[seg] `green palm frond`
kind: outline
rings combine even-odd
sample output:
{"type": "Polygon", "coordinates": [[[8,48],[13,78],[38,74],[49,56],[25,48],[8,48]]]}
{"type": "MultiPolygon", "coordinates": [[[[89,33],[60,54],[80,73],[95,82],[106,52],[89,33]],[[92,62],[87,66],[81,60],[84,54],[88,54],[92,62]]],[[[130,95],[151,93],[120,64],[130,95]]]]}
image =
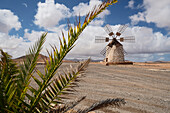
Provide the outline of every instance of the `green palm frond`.
{"type": "MultiPolygon", "coordinates": [[[[56,73],[57,69],[59,68],[62,63],[62,61],[64,58],[68,53],[74,46],[75,41],[77,40],[79,36],[86,27],[93,19],[110,5],[111,5],[117,1],[118,0],[106,0],[108,1],[104,1],[102,4],[95,8],[94,9],[93,11],[88,13],[88,14],[85,18],[85,20],[82,26],[81,25],[80,21],[79,21],[77,26],[73,28],[72,29],[71,25],[68,31],[68,41],[66,41],[66,39],[63,32],[62,34],[63,34],[62,38],[63,39],[59,38],[60,42],[60,48],[58,49],[57,47],[53,46],[52,47],[53,51],[51,52],[47,51],[49,55],[50,61],[46,61],[45,73],[45,77],[44,79],[42,75],[43,74],[39,74],[43,79],[43,82],[40,81],[36,79],[36,80],[34,79],[39,86],[39,89],[32,93],[37,94],[32,98],[34,98],[32,102],[31,103],[30,107],[30,111],[35,111],[36,107],[37,109],[38,104],[42,97],[42,92],[44,92],[49,84],[50,81],[56,73]]],[[[65,84],[65,82],[62,83],[65,84]]],[[[62,78],[61,76],[60,78],[62,78]]]]}
{"type": "Polygon", "coordinates": [[[117,98],[115,99],[108,99],[100,101],[96,103],[95,103],[89,107],[83,110],[78,110],[77,113],[88,113],[88,112],[100,109],[104,107],[110,106],[119,107],[122,105],[124,105],[126,103],[124,99],[117,98]]]}
{"type": "Polygon", "coordinates": [[[79,98],[72,102],[69,102],[65,104],[60,104],[60,106],[58,106],[55,108],[50,110],[50,112],[57,113],[65,113],[71,110],[72,109],[82,101],[86,98],[86,96],[82,96],[84,97],[79,98]]]}
{"type": "MultiPolygon", "coordinates": [[[[85,68],[85,66],[86,68],[90,61],[90,59],[89,59],[83,63],[80,64],[77,68],[78,69],[73,69],[72,67],[70,68],[71,72],[68,73],[64,72],[64,75],[61,74],[56,77],[55,79],[50,82],[48,86],[44,92],[41,96],[42,97],[38,104],[38,107],[36,107],[36,110],[40,111],[44,111],[44,112],[50,109],[53,109],[53,106],[51,105],[58,105],[58,103],[61,103],[61,99],[63,99],[59,96],[67,94],[69,94],[71,90],[72,92],[72,87],[75,87],[76,84],[75,84],[78,78],[78,74],[79,76],[84,70],[85,68]]],[[[35,95],[37,94],[34,91],[35,95]]],[[[33,98],[33,97],[34,96],[30,97],[33,98]]]]}
{"type": "Polygon", "coordinates": [[[1,89],[0,96],[1,103],[0,106],[5,109],[2,110],[8,110],[8,113],[10,110],[15,111],[22,111],[24,108],[20,106],[23,106],[23,104],[28,104],[24,102],[26,94],[26,93],[28,90],[30,82],[30,79],[33,74],[37,61],[39,54],[42,48],[43,43],[45,42],[45,38],[47,34],[48,33],[46,33],[41,36],[41,37],[35,44],[32,48],[30,48],[26,59],[24,60],[24,64],[20,66],[20,71],[18,68],[16,64],[12,62],[11,56],[1,50],[0,71],[0,91],[1,89]],[[9,108],[6,108],[7,107],[9,108]]]}
{"type": "MultiPolygon", "coordinates": [[[[48,33],[44,33],[40,38],[29,50],[29,51],[26,56],[26,59],[24,59],[24,64],[22,65],[20,65],[20,74],[18,76],[19,81],[17,83],[18,87],[20,88],[17,93],[17,96],[20,97],[21,100],[24,100],[25,99],[25,95],[28,90],[30,82],[30,78],[31,78],[34,72],[34,70],[37,64],[37,60],[41,50],[46,38],[45,38],[47,34],[48,33]]],[[[19,101],[18,105],[20,105],[22,102],[19,101]]]]}
{"type": "Polygon", "coordinates": [[[15,88],[16,84],[15,83],[17,79],[16,78],[17,76],[15,75],[19,72],[17,68],[16,63],[13,62],[10,55],[9,55],[2,50],[0,49],[1,54],[0,61],[0,106],[2,107],[2,111],[6,112],[3,110],[7,109],[11,109],[11,105],[13,104],[14,97],[16,93],[16,86],[15,88]]]}
{"type": "Polygon", "coordinates": [[[68,40],[62,32],[62,38],[59,38],[60,47],[52,46],[52,50],[50,53],[47,49],[50,61],[46,60],[45,73],[43,73],[37,69],[35,69],[37,64],[37,60],[41,50],[46,38],[47,33],[44,33],[38,41],[30,48],[26,58],[23,64],[19,66],[19,72],[16,64],[11,61],[11,57],[1,50],[2,57],[0,63],[0,90],[3,90],[0,93],[0,102],[1,100],[0,106],[3,110],[10,112],[48,112],[49,109],[53,108],[52,104],[57,105],[63,98],[60,96],[65,94],[70,93],[71,88],[75,86],[79,74],[83,72],[84,68],[89,64],[90,60],[88,60],[80,65],[76,70],[72,70],[72,72],[66,73],[63,75],[58,75],[53,81],[52,79],[56,74],[58,69],[61,65],[63,60],[68,53],[75,45],[74,45],[80,35],[89,23],[110,5],[117,2],[117,0],[106,0],[101,4],[97,6],[90,12],[86,15],[83,25],[80,21],[80,16],[76,23],[76,24],[73,28],[69,23],[68,34],[68,40]],[[38,88],[29,85],[32,78],[38,86],[38,88]],[[34,75],[35,71],[41,79],[36,78],[34,75]]]}

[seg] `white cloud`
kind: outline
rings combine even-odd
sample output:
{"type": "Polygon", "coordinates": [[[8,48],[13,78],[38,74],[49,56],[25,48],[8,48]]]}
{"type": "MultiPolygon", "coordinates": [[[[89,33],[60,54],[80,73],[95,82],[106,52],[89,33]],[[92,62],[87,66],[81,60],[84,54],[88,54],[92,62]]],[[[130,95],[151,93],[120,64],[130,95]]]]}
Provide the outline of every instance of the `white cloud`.
{"type": "Polygon", "coordinates": [[[132,9],[134,8],[134,0],[130,0],[128,3],[128,6],[125,6],[132,9]]]}
{"type": "MultiPolygon", "coordinates": [[[[99,0],[90,0],[89,3],[79,3],[79,5],[73,7],[73,15],[76,16],[80,16],[78,15],[82,16],[86,16],[89,12],[90,11],[92,11],[95,6],[97,6],[103,2],[99,0]]],[[[98,19],[99,19],[101,20],[96,20],[96,21],[92,23],[95,25],[103,25],[105,16],[109,15],[110,13],[110,11],[106,9],[106,10],[102,12],[102,13],[98,15],[98,19]]]]}
{"type": "MultiPolygon", "coordinates": [[[[90,0],[89,3],[79,3],[79,5],[73,7],[73,15],[77,16],[81,15],[79,16],[86,16],[89,12],[89,11],[93,10],[94,7],[97,6],[103,2],[99,0],[90,0]]],[[[110,11],[106,9],[106,10],[99,15],[100,18],[104,18],[105,16],[110,14],[110,11]]]]}
{"type": "Polygon", "coordinates": [[[37,15],[36,13],[34,23],[37,25],[41,27],[43,27],[47,29],[48,28],[54,27],[59,24],[59,23],[61,20],[71,16],[70,9],[68,8],[63,4],[56,3],[55,5],[54,0],[46,0],[45,3],[43,3],[39,2],[38,4],[37,15]]]}
{"type": "Polygon", "coordinates": [[[22,3],[22,5],[24,5],[27,9],[28,5],[26,3],[22,3]]]}
{"type": "MultiPolygon", "coordinates": [[[[131,44],[132,43],[123,43],[124,47],[124,48],[128,53],[129,54],[127,57],[128,59],[136,61],[147,61],[155,59],[153,58],[155,57],[151,54],[147,54],[149,53],[153,53],[170,52],[169,47],[170,49],[170,37],[164,36],[162,33],[158,32],[153,32],[152,28],[134,26],[136,27],[128,27],[124,33],[121,35],[124,36],[134,35],[136,39],[136,42],[131,44]],[[139,54],[140,55],[135,55],[135,54],[139,54]]],[[[89,25],[85,30],[79,37],[78,41],[76,42],[76,46],[72,49],[67,57],[68,58],[86,58],[90,56],[94,59],[101,59],[105,58],[100,54],[100,51],[109,43],[95,43],[95,36],[108,36],[107,34],[101,26],[95,26],[89,25]]],[[[4,33],[2,34],[1,32],[0,37],[0,42],[4,43],[0,43],[0,47],[3,48],[13,56],[16,57],[23,55],[24,55],[30,45],[34,44],[41,35],[43,31],[35,31],[33,30],[29,32],[26,28],[24,38],[28,38],[29,42],[24,42],[23,38],[19,38],[15,36],[9,36],[4,33]]],[[[44,45],[44,50],[43,48],[42,53],[47,55],[46,48],[50,50],[50,48],[51,48],[49,44],[58,46],[59,48],[59,43],[58,36],[61,36],[61,29],[60,29],[56,28],[56,32],[52,33],[48,33],[46,41],[44,45]]],[[[119,26],[120,25],[114,25],[116,26],[111,26],[114,32],[116,32],[119,26]]],[[[64,33],[67,34],[67,32],[64,28],[63,30],[64,33]]],[[[61,28],[62,28],[66,25],[61,25],[61,28]]],[[[162,56],[159,57],[163,57],[163,54],[159,54],[162,56]]]]}
{"type": "MultiPolygon", "coordinates": [[[[102,3],[102,1],[98,0],[90,0],[89,3],[81,3],[78,5],[73,7],[73,11],[71,13],[70,9],[65,6],[65,5],[57,3],[55,4],[54,0],[45,0],[45,3],[40,2],[38,3],[38,7],[36,15],[34,16],[35,18],[34,23],[39,26],[49,30],[57,28],[56,27],[56,25],[58,25],[60,21],[66,18],[68,18],[72,16],[79,16],[80,13],[80,16],[86,16],[87,13],[94,8],[95,5],[98,5],[102,3]]],[[[110,14],[110,11],[106,9],[106,10],[99,15],[97,20],[94,22],[92,23],[95,25],[103,25],[105,16],[110,14]]]]}
{"type": "Polygon", "coordinates": [[[13,28],[16,30],[19,30],[21,28],[21,24],[18,19],[20,19],[15,15],[14,14],[14,13],[9,10],[5,9],[0,9],[0,32],[7,33],[13,28]]]}
{"type": "Polygon", "coordinates": [[[76,45],[71,51],[69,55],[71,57],[79,57],[86,56],[87,59],[87,56],[91,56],[95,57],[93,56],[98,57],[96,56],[102,57],[102,55],[100,55],[101,48],[102,49],[104,48],[106,44],[105,43],[97,44],[93,42],[95,42],[94,38],[95,40],[95,36],[106,36],[106,34],[103,28],[99,26],[91,26],[91,25],[87,27],[79,37],[78,41],[77,41],[76,45]]]}
{"type": "Polygon", "coordinates": [[[29,34],[28,29],[25,29],[25,31],[24,38],[29,40],[29,41],[33,43],[38,40],[39,36],[40,38],[41,36],[43,32],[44,31],[36,31],[32,30],[29,34]]]}
{"type": "Polygon", "coordinates": [[[47,30],[57,33],[61,33],[62,29],[63,31],[64,29],[69,27],[68,26],[67,24],[62,24],[56,27],[47,28],[49,29],[47,30]],[[60,31],[60,32],[59,32],[59,31],[60,31]]]}
{"type": "Polygon", "coordinates": [[[80,16],[86,16],[89,12],[90,11],[94,8],[94,6],[98,5],[102,3],[102,1],[98,0],[90,0],[89,3],[79,3],[79,5],[73,7],[73,15],[79,16],[80,13],[80,16]]]}
{"type": "Polygon", "coordinates": [[[15,57],[19,55],[21,53],[22,49],[20,48],[19,47],[23,41],[23,38],[20,37],[16,35],[9,36],[8,34],[10,30],[14,28],[15,30],[19,30],[21,27],[21,23],[19,22],[19,18],[15,15],[14,14],[14,13],[9,10],[5,9],[0,9],[0,48],[9,53],[13,56],[15,57]],[[15,51],[18,50],[18,52],[15,51]]]}
{"type": "Polygon", "coordinates": [[[4,50],[4,51],[9,53],[9,54],[13,56],[13,58],[17,58],[16,57],[24,55],[26,50],[28,50],[29,44],[29,42],[25,42],[22,37],[12,36],[7,35],[9,34],[4,33],[0,33],[0,48],[4,50]]]}
{"type": "Polygon", "coordinates": [[[138,23],[140,21],[144,21],[148,23],[155,23],[157,27],[163,28],[167,28],[170,29],[170,20],[169,22],[170,14],[170,1],[168,0],[163,0],[154,2],[156,1],[154,0],[143,0],[143,2],[142,6],[144,7],[145,11],[141,12],[138,12],[137,14],[130,16],[130,18],[133,24],[134,23],[138,23]]]}
{"type": "Polygon", "coordinates": [[[89,24],[95,26],[100,26],[104,24],[104,20],[100,19],[96,19],[94,20],[89,24]]]}
{"type": "MultiPolygon", "coordinates": [[[[28,32],[28,30],[25,30],[25,33],[23,38],[21,37],[13,36],[9,36],[9,35],[4,33],[0,33],[0,48],[4,50],[6,52],[7,52],[15,58],[25,55],[29,48],[30,47],[39,39],[43,32],[44,33],[43,31],[37,31],[31,30],[33,31],[28,32]],[[23,40],[25,39],[28,39],[28,41],[23,40]]],[[[43,46],[43,50],[40,52],[47,55],[46,49],[50,50],[51,48],[49,44],[54,45],[54,44],[58,47],[59,42],[58,37],[58,33],[48,33],[46,39],[45,44],[43,46]]]]}
{"type": "Polygon", "coordinates": [[[132,16],[130,16],[131,21],[132,20],[131,24],[132,22],[132,25],[134,25],[138,24],[139,21],[145,21],[146,20],[145,15],[147,14],[139,12],[137,12],[139,13],[132,16]]]}
{"type": "MultiPolygon", "coordinates": [[[[99,53],[105,48],[108,43],[95,43],[95,36],[99,36],[108,37],[108,36],[103,27],[99,26],[93,26],[91,25],[87,27],[84,31],[79,37],[81,37],[78,40],[76,45],[73,49],[70,54],[70,57],[79,57],[86,56],[87,59],[87,56],[91,56],[94,60],[94,58],[97,59],[101,59],[105,57],[99,53]]],[[[113,31],[116,31],[118,29],[119,25],[114,25],[116,26],[112,26],[113,31]]]]}
{"type": "Polygon", "coordinates": [[[0,33],[0,48],[11,49],[13,49],[17,47],[19,43],[20,43],[24,40],[20,37],[12,36],[10,36],[5,33],[0,33]],[[14,43],[15,41],[15,45],[14,43]]]}
{"type": "Polygon", "coordinates": [[[153,32],[152,28],[143,27],[139,27],[137,26],[135,27],[126,29],[129,31],[134,35],[136,39],[134,44],[130,44],[124,43],[124,47],[127,52],[132,53],[157,53],[166,52],[170,52],[169,47],[170,49],[170,37],[166,36],[165,36],[160,32],[153,32]]]}
{"type": "MultiPolygon", "coordinates": [[[[60,25],[60,26],[53,29],[51,29],[51,31],[55,30],[55,32],[49,33],[47,34],[45,43],[44,43],[42,51],[43,54],[48,55],[46,51],[47,48],[49,51],[51,51],[51,46],[49,45],[55,45],[58,49],[59,47],[59,36],[62,40],[62,35],[61,30],[62,30],[65,35],[67,41],[67,32],[63,27],[66,25],[60,25]],[[64,29],[60,29],[61,28],[62,28],[64,29]]],[[[37,31],[31,30],[33,31],[28,32],[27,28],[25,31],[24,38],[28,39],[30,42],[29,41],[30,45],[33,45],[41,36],[43,32],[44,34],[44,31],[37,31]]]]}
{"type": "MultiPolygon", "coordinates": [[[[170,52],[169,47],[170,49],[170,37],[166,36],[159,32],[153,32],[152,28],[151,28],[135,26],[133,27],[128,27],[122,35],[123,36],[135,36],[135,43],[123,43],[125,51],[129,54],[139,54],[140,57],[140,54],[144,54],[147,56],[143,56],[142,61],[147,60],[153,60],[154,57],[150,54],[155,53],[161,53],[170,52]]],[[[95,43],[95,36],[109,36],[105,32],[103,28],[104,27],[96,26],[88,26],[85,30],[80,36],[80,38],[77,43],[75,47],[72,51],[71,50],[70,56],[75,57],[90,56],[93,58],[104,58],[101,54],[100,56],[100,51],[109,43],[95,43]]],[[[114,25],[116,26],[111,26],[114,32],[116,32],[119,26],[120,25],[114,25]]],[[[138,61],[140,60],[138,59],[137,59],[138,61]]]]}
{"type": "MultiPolygon", "coordinates": [[[[71,14],[75,15],[79,15],[80,11],[81,16],[85,16],[92,8],[95,4],[96,5],[102,2],[98,0],[92,0],[88,3],[81,3],[73,8],[73,12],[69,12],[71,11],[65,5],[56,3],[52,0],[46,0],[45,3],[38,2],[38,6],[37,13],[35,17],[34,23],[39,26],[54,32],[52,33],[48,33],[46,41],[42,53],[47,54],[45,49],[50,48],[50,44],[54,44],[59,48],[59,43],[58,36],[61,36],[61,29],[67,35],[67,31],[65,30],[66,24],[61,25],[56,27],[61,20],[71,16],[71,14]]],[[[136,57],[140,57],[144,60],[150,60],[154,58],[153,55],[146,53],[153,53],[170,52],[169,47],[170,49],[170,37],[164,35],[160,32],[155,32],[150,28],[144,27],[134,26],[132,27],[128,27],[126,31],[125,31],[123,36],[134,35],[136,39],[136,42],[131,44],[123,43],[125,50],[129,53],[136,54],[141,53],[136,57]],[[144,53],[146,55],[140,55],[144,53]]],[[[23,38],[16,36],[9,36],[8,33],[12,28],[18,30],[21,28],[21,24],[18,20],[18,17],[8,10],[4,11],[0,10],[0,48],[5,48],[5,51],[9,52],[12,56],[17,57],[25,54],[29,47],[42,35],[43,31],[37,31],[25,29],[25,33],[23,38]],[[28,39],[28,43],[23,39],[28,39]],[[7,18],[4,16],[7,15],[7,18]]],[[[95,36],[108,36],[107,34],[101,26],[104,24],[104,19],[106,15],[110,14],[109,10],[104,11],[98,18],[91,23],[80,36],[80,37],[76,43],[76,45],[71,51],[68,56],[72,57],[76,57],[87,58],[87,56],[92,56],[92,58],[100,59],[105,57],[101,56],[100,52],[108,43],[95,43],[95,36]]],[[[158,6],[151,3],[153,0],[149,1],[150,0],[145,0],[143,5],[146,10],[135,15],[131,16],[131,20],[135,24],[140,21],[152,22],[156,23],[160,27],[170,27],[167,20],[170,16],[164,14],[168,8],[169,7],[164,8],[160,11],[156,9],[157,15],[155,15],[153,9],[158,6]],[[157,18],[161,15],[165,17],[165,21],[161,18],[163,17],[157,18]],[[149,14],[151,10],[154,15],[149,14]],[[155,16],[152,18],[149,16],[155,16]],[[166,25],[163,23],[167,23],[166,25]]],[[[111,25],[113,30],[115,33],[120,25],[111,25]]],[[[161,4],[158,8],[159,9],[163,8],[161,4]]],[[[156,1],[155,4],[160,1],[156,1]]],[[[132,7],[133,5],[129,6],[132,7]]]]}
{"type": "MultiPolygon", "coordinates": [[[[23,31],[25,32],[23,37],[20,37],[16,35],[11,36],[6,33],[0,32],[0,48],[7,52],[15,58],[25,55],[31,45],[33,45],[41,36],[44,31],[37,31],[26,29],[23,31]]],[[[64,28],[67,26],[65,25],[61,25],[58,27],[52,27],[54,28],[49,30],[54,31],[56,32],[52,33],[48,33],[46,39],[45,43],[43,47],[42,53],[47,55],[46,49],[51,49],[50,44],[52,45],[56,45],[59,49],[59,41],[58,37],[60,36],[61,38],[61,29],[66,35],[67,31],[64,28]]]]}
{"type": "Polygon", "coordinates": [[[164,53],[162,54],[161,52],[162,55],[159,54],[161,53],[148,54],[150,53],[146,54],[128,54],[125,56],[126,60],[128,60],[136,62],[140,62],[153,61],[169,61],[169,53],[164,53]]]}
{"type": "Polygon", "coordinates": [[[135,62],[140,62],[151,61],[155,61],[154,55],[152,54],[127,54],[126,56],[125,54],[125,59],[128,60],[135,62]]]}
{"type": "Polygon", "coordinates": [[[106,9],[107,10],[104,10],[100,15],[99,13],[98,18],[102,18],[100,19],[106,18],[104,17],[110,14],[110,11],[106,9]]]}

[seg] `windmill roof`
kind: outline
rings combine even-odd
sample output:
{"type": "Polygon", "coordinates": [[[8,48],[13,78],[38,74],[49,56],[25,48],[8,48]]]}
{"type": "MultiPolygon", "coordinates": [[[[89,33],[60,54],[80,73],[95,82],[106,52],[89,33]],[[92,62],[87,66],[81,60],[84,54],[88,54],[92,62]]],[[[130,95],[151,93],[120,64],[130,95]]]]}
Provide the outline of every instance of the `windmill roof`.
{"type": "Polygon", "coordinates": [[[112,38],[114,39],[107,45],[110,47],[114,46],[112,45],[118,46],[122,46],[122,45],[116,38],[112,38]]]}

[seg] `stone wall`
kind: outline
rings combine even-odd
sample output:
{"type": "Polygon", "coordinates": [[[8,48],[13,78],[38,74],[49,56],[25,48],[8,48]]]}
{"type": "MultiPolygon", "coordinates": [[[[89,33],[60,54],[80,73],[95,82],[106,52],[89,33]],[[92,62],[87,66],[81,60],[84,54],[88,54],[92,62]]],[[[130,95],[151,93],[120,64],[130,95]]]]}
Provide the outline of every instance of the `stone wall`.
{"type": "Polygon", "coordinates": [[[107,49],[106,54],[105,62],[113,62],[117,63],[120,62],[124,62],[124,53],[123,46],[117,46],[113,45],[112,48],[108,46],[107,45],[106,51],[107,49]]]}

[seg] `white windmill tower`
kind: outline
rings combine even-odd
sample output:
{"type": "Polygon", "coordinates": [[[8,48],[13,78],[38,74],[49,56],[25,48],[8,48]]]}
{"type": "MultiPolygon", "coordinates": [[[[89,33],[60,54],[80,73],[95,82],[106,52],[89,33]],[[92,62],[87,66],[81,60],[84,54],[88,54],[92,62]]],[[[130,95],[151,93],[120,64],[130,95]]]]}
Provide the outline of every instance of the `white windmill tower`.
{"type": "Polygon", "coordinates": [[[111,37],[113,38],[106,37],[96,36],[95,41],[97,43],[109,42],[110,40],[110,42],[100,53],[105,56],[105,57],[104,61],[110,63],[124,63],[125,61],[124,57],[125,53],[125,50],[124,52],[123,45],[119,42],[134,42],[135,40],[134,36],[132,36],[120,37],[123,32],[124,32],[127,27],[127,25],[121,25],[116,33],[117,34],[114,34],[111,27],[107,24],[104,28],[107,34],[111,37]]]}

